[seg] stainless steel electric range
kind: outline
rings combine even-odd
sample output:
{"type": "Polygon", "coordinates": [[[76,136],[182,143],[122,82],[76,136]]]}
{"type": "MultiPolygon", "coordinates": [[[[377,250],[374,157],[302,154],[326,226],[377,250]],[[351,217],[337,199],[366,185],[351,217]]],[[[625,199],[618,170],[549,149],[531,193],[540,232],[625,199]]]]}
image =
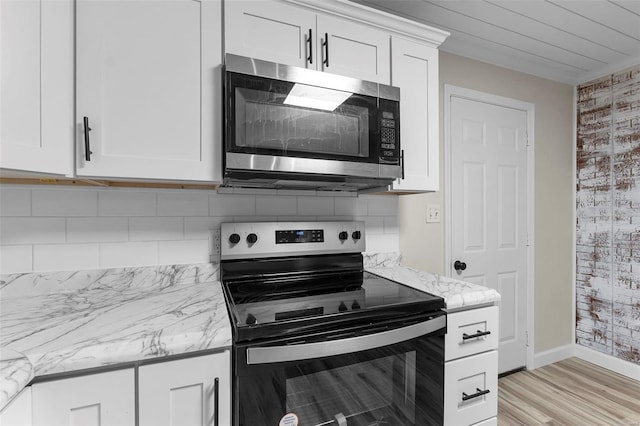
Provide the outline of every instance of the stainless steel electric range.
{"type": "Polygon", "coordinates": [[[233,407],[234,425],[251,426],[287,426],[434,425],[443,423],[444,339],[446,324],[443,299],[408,287],[364,271],[362,253],[365,249],[364,222],[281,222],[277,223],[224,223],[221,227],[221,278],[233,327],[234,340],[233,359],[233,407]]]}

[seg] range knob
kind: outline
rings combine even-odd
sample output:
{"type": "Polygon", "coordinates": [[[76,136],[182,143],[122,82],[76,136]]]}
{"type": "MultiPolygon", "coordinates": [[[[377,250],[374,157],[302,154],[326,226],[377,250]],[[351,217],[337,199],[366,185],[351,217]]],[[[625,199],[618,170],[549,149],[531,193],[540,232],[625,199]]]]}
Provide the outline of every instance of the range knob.
{"type": "Polygon", "coordinates": [[[359,240],[361,237],[361,231],[354,231],[352,234],[352,238],[355,240],[359,240]]]}
{"type": "Polygon", "coordinates": [[[258,238],[258,237],[255,233],[251,233],[247,235],[246,240],[249,244],[253,244],[257,242],[258,238]]]}
{"type": "Polygon", "coordinates": [[[339,313],[340,312],[344,312],[348,310],[348,308],[344,302],[341,302],[338,308],[339,313]]]}
{"type": "Polygon", "coordinates": [[[239,234],[236,233],[232,233],[229,237],[229,241],[231,244],[235,244],[239,243],[241,238],[239,234]]]}
{"type": "Polygon", "coordinates": [[[344,241],[348,239],[348,232],[344,231],[343,231],[339,233],[338,237],[340,241],[344,241]]]}

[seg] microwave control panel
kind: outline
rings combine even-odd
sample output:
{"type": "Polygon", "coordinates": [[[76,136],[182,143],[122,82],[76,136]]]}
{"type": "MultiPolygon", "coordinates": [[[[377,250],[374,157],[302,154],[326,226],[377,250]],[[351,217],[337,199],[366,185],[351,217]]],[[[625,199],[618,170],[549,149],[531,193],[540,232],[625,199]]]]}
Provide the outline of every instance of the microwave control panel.
{"type": "Polygon", "coordinates": [[[399,132],[398,125],[399,119],[397,110],[398,108],[398,103],[389,101],[385,102],[381,101],[380,124],[380,144],[379,157],[380,163],[389,164],[399,164],[399,154],[400,150],[399,143],[399,132]],[[383,105],[388,103],[390,105],[383,105]]]}

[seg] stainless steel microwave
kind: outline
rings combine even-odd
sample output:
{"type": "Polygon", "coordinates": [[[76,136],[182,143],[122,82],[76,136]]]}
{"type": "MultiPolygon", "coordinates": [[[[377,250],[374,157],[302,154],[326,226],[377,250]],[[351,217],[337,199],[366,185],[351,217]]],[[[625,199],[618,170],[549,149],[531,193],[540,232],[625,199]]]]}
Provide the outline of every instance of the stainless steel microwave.
{"type": "Polygon", "coordinates": [[[400,145],[399,88],[316,71],[227,54],[225,58],[224,84],[225,100],[224,168],[224,186],[237,187],[333,190],[362,192],[387,189],[398,178],[402,177],[402,151],[400,145]]]}

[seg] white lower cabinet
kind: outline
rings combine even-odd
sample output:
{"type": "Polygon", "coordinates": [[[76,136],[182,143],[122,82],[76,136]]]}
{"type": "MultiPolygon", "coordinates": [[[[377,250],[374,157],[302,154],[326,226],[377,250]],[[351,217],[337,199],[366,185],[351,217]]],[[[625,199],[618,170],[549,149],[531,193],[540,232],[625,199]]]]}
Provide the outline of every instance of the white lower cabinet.
{"type": "Polygon", "coordinates": [[[0,425],[5,426],[153,426],[231,426],[231,375],[230,351],[171,361],[160,362],[138,367],[137,414],[136,422],[136,388],[135,367],[120,370],[36,383],[26,388],[7,406],[0,413],[0,425]]]}
{"type": "Polygon", "coordinates": [[[33,426],[67,425],[98,426],[135,426],[135,385],[134,368],[127,369],[39,383],[32,385],[32,398],[33,426]]]}
{"type": "Polygon", "coordinates": [[[497,426],[498,424],[497,417],[492,417],[492,418],[479,422],[473,425],[474,426],[497,426]]]}
{"type": "Polygon", "coordinates": [[[221,353],[143,366],[139,367],[139,426],[179,426],[230,425],[231,393],[230,355],[228,350],[221,353]]]}
{"type": "Polygon", "coordinates": [[[32,417],[32,404],[31,387],[26,387],[5,407],[4,407],[0,413],[0,425],[5,426],[30,426],[33,424],[32,417]]]}
{"type": "Polygon", "coordinates": [[[498,306],[467,310],[448,315],[447,333],[445,343],[444,424],[448,426],[485,425],[497,424],[498,378],[498,353],[499,335],[498,306]]]}

